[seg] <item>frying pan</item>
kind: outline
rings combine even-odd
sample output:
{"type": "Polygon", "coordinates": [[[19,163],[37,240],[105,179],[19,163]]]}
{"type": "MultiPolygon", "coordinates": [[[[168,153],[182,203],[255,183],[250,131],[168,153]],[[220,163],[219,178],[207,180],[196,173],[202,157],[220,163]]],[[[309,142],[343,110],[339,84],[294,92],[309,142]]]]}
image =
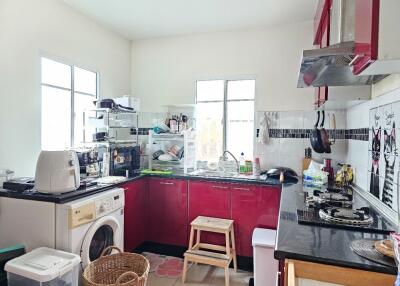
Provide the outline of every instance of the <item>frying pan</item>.
{"type": "Polygon", "coordinates": [[[324,129],[325,116],[325,112],[323,109],[322,114],[322,121],[320,127],[320,132],[322,141],[322,145],[325,153],[331,153],[331,143],[329,139],[329,136],[325,128],[324,129]]]}
{"type": "Polygon", "coordinates": [[[310,136],[310,142],[312,147],[315,152],[320,153],[324,153],[325,150],[322,143],[321,134],[319,129],[318,128],[319,121],[320,117],[320,111],[318,111],[317,114],[317,121],[314,126],[314,128],[311,133],[310,136]]]}

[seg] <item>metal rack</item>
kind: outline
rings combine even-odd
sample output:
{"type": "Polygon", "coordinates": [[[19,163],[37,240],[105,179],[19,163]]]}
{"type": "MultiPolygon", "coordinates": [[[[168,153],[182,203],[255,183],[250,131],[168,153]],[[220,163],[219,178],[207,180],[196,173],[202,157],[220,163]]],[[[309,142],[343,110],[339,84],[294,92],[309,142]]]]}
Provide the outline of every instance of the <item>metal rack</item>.
{"type": "MultiPolygon", "coordinates": [[[[96,132],[99,132],[100,130],[104,130],[108,133],[109,139],[104,141],[99,141],[83,142],[83,144],[90,144],[101,145],[138,144],[139,140],[138,134],[139,136],[138,128],[139,120],[138,113],[131,111],[124,111],[112,109],[105,108],[101,108],[97,109],[89,110],[84,111],[83,118],[84,118],[83,127],[83,138],[86,138],[86,127],[88,124],[96,128],[96,132]],[[121,130],[126,130],[129,129],[129,133],[134,132],[136,136],[132,139],[127,140],[119,139],[121,130]],[[95,117],[91,116],[88,114],[95,112],[95,117]],[[125,119],[121,119],[121,117],[125,117],[125,119]],[[103,118],[99,118],[100,115],[103,118]],[[127,121],[130,124],[126,124],[127,121]]],[[[126,135],[126,131],[124,132],[126,135]]]]}
{"type": "Polygon", "coordinates": [[[195,131],[191,130],[186,130],[181,133],[167,133],[157,134],[150,130],[149,133],[149,144],[150,148],[149,161],[149,169],[153,170],[154,167],[173,169],[183,169],[185,174],[190,169],[196,169],[196,162],[195,158],[196,152],[196,145],[195,141],[196,135],[195,131]],[[169,144],[181,144],[184,149],[183,158],[179,160],[168,161],[164,161],[154,160],[152,155],[156,150],[153,149],[154,143],[160,143],[162,151],[166,151],[166,146],[169,144]]]}

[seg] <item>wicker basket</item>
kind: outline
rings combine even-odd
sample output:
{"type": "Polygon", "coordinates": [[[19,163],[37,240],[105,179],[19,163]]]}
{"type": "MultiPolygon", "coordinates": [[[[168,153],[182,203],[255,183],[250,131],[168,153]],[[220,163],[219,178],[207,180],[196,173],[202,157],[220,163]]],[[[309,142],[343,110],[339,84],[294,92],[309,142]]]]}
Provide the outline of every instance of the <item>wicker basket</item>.
{"type": "Polygon", "coordinates": [[[145,286],[149,272],[150,264],[148,260],[144,256],[133,253],[124,253],[117,247],[111,246],[104,249],[104,250],[99,258],[88,265],[83,273],[83,280],[85,286],[141,286],[145,286]],[[118,253],[109,255],[103,255],[108,251],[114,249],[118,251],[118,253]]]}

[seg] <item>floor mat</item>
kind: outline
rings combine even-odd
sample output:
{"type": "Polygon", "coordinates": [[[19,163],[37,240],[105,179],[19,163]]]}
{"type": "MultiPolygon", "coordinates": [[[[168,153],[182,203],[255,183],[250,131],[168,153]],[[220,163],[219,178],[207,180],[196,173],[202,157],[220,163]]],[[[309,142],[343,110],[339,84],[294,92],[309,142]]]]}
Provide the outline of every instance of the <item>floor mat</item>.
{"type": "Polygon", "coordinates": [[[183,267],[183,259],[174,257],[156,254],[147,252],[143,252],[142,254],[147,257],[150,263],[150,272],[154,272],[155,276],[161,277],[175,279],[182,275],[183,267]]]}

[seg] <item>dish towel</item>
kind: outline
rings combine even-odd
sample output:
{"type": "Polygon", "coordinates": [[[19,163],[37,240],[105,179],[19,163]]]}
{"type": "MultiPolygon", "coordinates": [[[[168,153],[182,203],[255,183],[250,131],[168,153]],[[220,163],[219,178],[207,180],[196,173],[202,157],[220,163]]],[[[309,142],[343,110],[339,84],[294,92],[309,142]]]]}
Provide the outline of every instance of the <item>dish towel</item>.
{"type": "Polygon", "coordinates": [[[269,126],[270,124],[269,119],[266,113],[264,113],[259,123],[259,135],[258,139],[259,143],[266,145],[268,142],[270,138],[269,133],[269,126]]]}

